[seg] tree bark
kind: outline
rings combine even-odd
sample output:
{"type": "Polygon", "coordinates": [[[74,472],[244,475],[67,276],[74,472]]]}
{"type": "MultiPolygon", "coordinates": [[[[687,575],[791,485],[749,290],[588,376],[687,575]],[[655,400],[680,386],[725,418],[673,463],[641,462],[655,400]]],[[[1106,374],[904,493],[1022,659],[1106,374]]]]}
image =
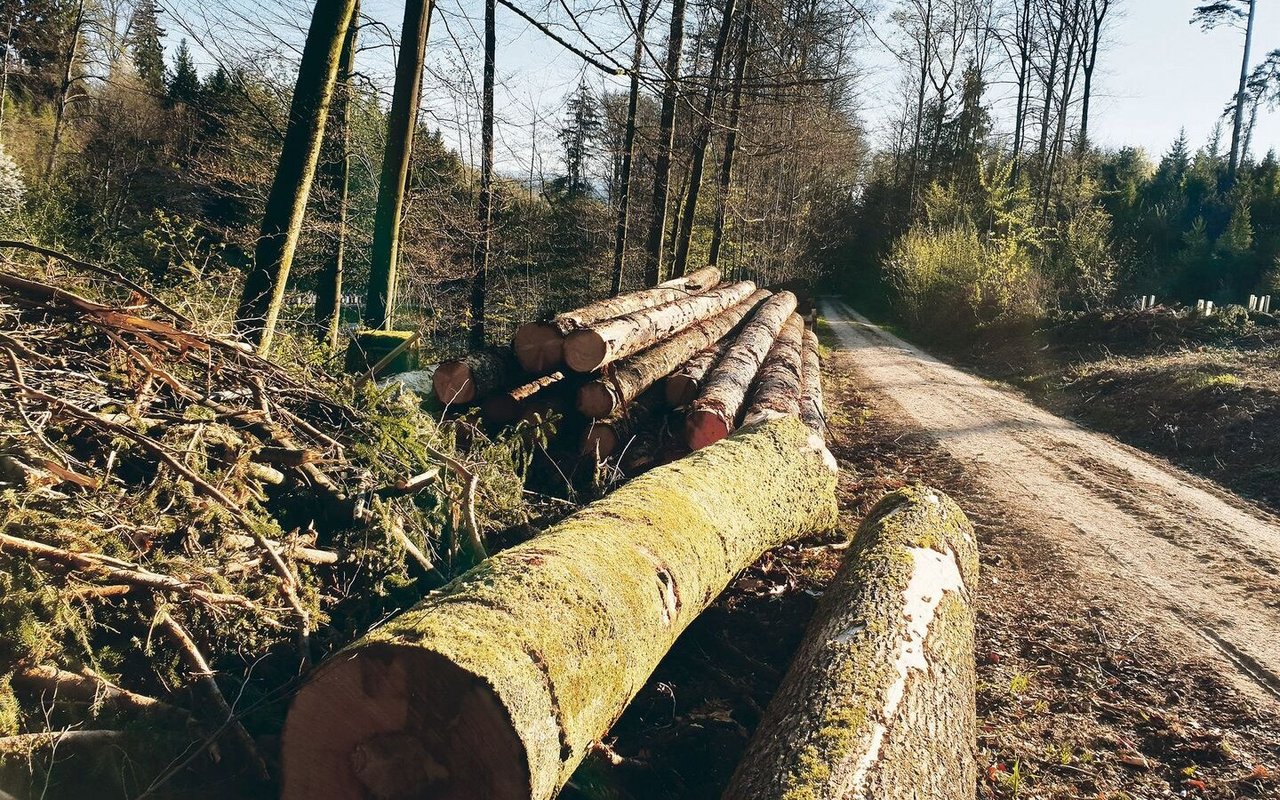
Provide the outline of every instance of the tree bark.
{"type": "Polygon", "coordinates": [[[821,363],[818,340],[816,334],[807,328],[804,332],[803,365],[803,389],[800,405],[800,415],[803,422],[818,435],[826,438],[827,429],[821,371],[821,363]]]}
{"type": "Polygon", "coordinates": [[[748,281],[734,284],[575,330],[566,337],[564,346],[565,362],[576,372],[590,372],[651,346],[674,335],[699,322],[714,316],[747,298],[756,290],[755,284],[748,281]]]}
{"type": "Polygon", "coordinates": [[[525,411],[536,404],[544,405],[550,393],[559,394],[571,390],[572,382],[564,372],[557,372],[538,378],[509,390],[497,392],[485,398],[482,404],[482,413],[486,423],[497,428],[511,423],[523,417],[525,411]]]}
{"type": "Polygon", "coordinates": [[[593,420],[584,433],[581,453],[601,461],[628,448],[634,437],[652,425],[662,398],[654,391],[648,391],[634,401],[617,409],[610,415],[602,419],[593,420]]]}
{"type": "Polygon", "coordinates": [[[695,325],[679,334],[648,350],[615,363],[607,375],[584,385],[579,391],[577,408],[589,417],[603,418],[615,413],[616,409],[630,402],[655,383],[665,377],[695,354],[727,336],[750,313],[771,295],[767,290],[758,290],[748,298],[722,313],[695,325]]]}
{"type": "Polygon", "coordinates": [[[641,0],[638,15],[635,21],[635,34],[627,115],[623,146],[623,155],[619,179],[620,191],[617,214],[611,295],[616,296],[622,291],[626,247],[628,234],[631,187],[631,173],[635,147],[636,121],[640,91],[640,70],[643,62],[644,42],[644,30],[651,0],[641,0]]]}
{"type": "MultiPolygon", "coordinates": [[[[49,151],[45,166],[44,179],[49,182],[53,175],[64,129],[66,112],[69,102],[69,97],[74,79],[74,69],[79,50],[84,25],[85,9],[84,0],[80,0],[77,5],[76,14],[71,33],[71,40],[63,67],[58,94],[55,104],[55,115],[49,151]]],[[[6,66],[9,55],[6,51],[6,66]]],[[[12,46],[7,44],[6,50],[12,46]]]]}
{"type": "Polygon", "coordinates": [[[496,50],[496,0],[485,0],[483,89],[482,94],[482,143],[480,180],[481,184],[479,204],[477,215],[479,231],[470,299],[471,323],[469,334],[470,347],[475,351],[485,346],[485,310],[491,239],[493,192],[494,130],[494,93],[496,50]]]}
{"type": "Polygon", "coordinates": [[[717,269],[707,268],[687,276],[663,283],[652,289],[643,290],[601,300],[578,309],[558,315],[549,322],[528,323],[517,329],[512,345],[523,368],[534,374],[541,374],[558,366],[563,362],[563,338],[573,330],[681,299],[710,289],[719,283],[722,274],[717,269]]]}
{"type": "Polygon", "coordinates": [[[835,521],[835,474],[830,456],[797,420],[775,420],[681,461],[645,474],[532,540],[498,554],[407,613],[387,623],[322,666],[294,700],[283,733],[283,798],[432,797],[550,800],[619,715],[681,633],[736,575],[764,552],[809,532],[831,528],[835,521]]]}
{"type": "Polygon", "coordinates": [[[1231,145],[1227,176],[1228,187],[1233,186],[1241,159],[1241,141],[1244,107],[1247,99],[1250,58],[1256,10],[1256,0],[1249,0],[1249,11],[1247,19],[1244,45],[1239,82],[1234,112],[1231,145]]]}
{"type": "Polygon", "coordinates": [[[666,400],[672,407],[682,407],[695,400],[700,392],[705,378],[723,354],[728,343],[724,338],[699,351],[674,373],[668,376],[664,382],[666,400]]]}
{"type": "Polygon", "coordinates": [[[690,405],[686,423],[686,441],[691,449],[699,449],[724,438],[733,430],[751,385],[784,326],[796,308],[796,295],[785,291],[776,294],[762,304],[725,353],[708,377],[702,394],[690,405]]]}
{"type": "Polygon", "coordinates": [[[781,415],[800,416],[804,365],[803,353],[805,329],[803,319],[795,312],[787,319],[767,355],[756,377],[744,421],[748,423],[781,415]]]}
{"type": "Polygon", "coordinates": [[[464,358],[440,363],[432,377],[433,388],[438,399],[446,405],[467,404],[482,399],[518,379],[521,373],[509,350],[502,348],[492,348],[471,353],[464,358]]]}
{"type": "Polygon", "coordinates": [[[434,0],[406,0],[391,106],[388,116],[387,143],[381,168],[377,207],[375,213],[371,263],[364,318],[366,326],[373,329],[389,329],[394,311],[401,217],[417,120],[425,52],[434,0]]]}
{"type": "Polygon", "coordinates": [[[978,579],[977,547],[972,527],[958,506],[946,496],[922,485],[889,494],[870,513],[859,530],[846,561],[825,594],[788,671],[767,710],[723,797],[738,800],[802,797],[820,800],[945,798],[959,800],[975,796],[975,612],[971,603],[978,579]]]}
{"type": "Polygon", "coordinates": [[[679,94],[679,76],[682,57],[686,0],[673,0],[665,66],[665,81],[660,116],[658,147],[655,169],[651,220],[646,249],[645,274],[646,286],[656,286],[662,279],[668,211],[668,197],[676,118],[676,106],[679,94]]]}
{"type": "Polygon", "coordinates": [[[262,353],[269,349],[283,298],[316,168],[347,29],[351,22],[356,0],[317,0],[303,51],[278,167],[268,198],[253,265],[246,279],[237,311],[236,329],[262,353]]]}
{"type": "Polygon", "coordinates": [[[341,316],[341,302],[346,251],[350,164],[352,80],[357,42],[360,2],[356,0],[344,42],[331,118],[329,141],[335,150],[324,164],[323,176],[334,198],[332,213],[335,227],[334,242],[322,269],[316,290],[315,319],[317,326],[317,338],[332,351],[337,350],[341,316]]]}
{"type": "Polygon", "coordinates": [[[735,67],[733,89],[725,146],[719,177],[719,190],[717,198],[716,214],[712,235],[708,260],[709,266],[717,266],[722,245],[729,195],[732,184],[732,178],[742,100],[742,91],[753,24],[751,0],[747,0],[743,16],[743,31],[735,67]]]}

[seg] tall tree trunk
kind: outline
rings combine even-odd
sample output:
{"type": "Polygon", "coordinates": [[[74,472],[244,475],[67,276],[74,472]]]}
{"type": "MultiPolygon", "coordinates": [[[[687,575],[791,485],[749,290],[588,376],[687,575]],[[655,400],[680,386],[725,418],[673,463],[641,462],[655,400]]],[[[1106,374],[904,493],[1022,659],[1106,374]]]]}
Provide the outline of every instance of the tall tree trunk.
{"type": "Polygon", "coordinates": [[[328,138],[334,150],[324,164],[323,177],[334,197],[333,222],[336,228],[333,243],[316,288],[315,318],[317,325],[317,338],[331,350],[337,349],[341,314],[341,301],[346,250],[350,160],[352,80],[359,25],[359,0],[356,0],[344,42],[338,82],[336,87],[328,138]]]}
{"type": "Polygon", "coordinates": [[[494,94],[496,47],[496,0],[485,0],[484,57],[482,99],[482,145],[480,178],[481,182],[478,215],[479,231],[470,299],[471,321],[469,338],[471,348],[477,350],[485,346],[485,308],[492,226],[494,139],[494,94]]]}
{"type": "Polygon", "coordinates": [[[1024,0],[1022,14],[1022,18],[1018,23],[1018,50],[1019,54],[1018,79],[1018,92],[1015,113],[1013,146],[1010,182],[1016,184],[1021,170],[1021,159],[1025,138],[1026,126],[1025,122],[1026,112],[1030,105],[1030,101],[1031,15],[1031,0],[1024,0]]]}
{"type": "Polygon", "coordinates": [[[742,37],[735,67],[733,91],[725,145],[725,149],[720,171],[716,213],[708,261],[709,266],[717,266],[723,239],[723,235],[729,194],[732,183],[732,173],[739,126],[742,98],[742,90],[753,23],[751,0],[748,0],[744,9],[742,37]]]}
{"type": "Polygon", "coordinates": [[[283,297],[318,160],[347,30],[351,22],[356,0],[317,0],[303,52],[276,176],[269,194],[253,265],[246,279],[237,314],[236,329],[263,352],[269,348],[283,297]]]}
{"type": "Polygon", "coordinates": [[[0,57],[0,146],[3,146],[3,133],[5,117],[5,110],[10,70],[9,66],[10,62],[9,53],[13,36],[13,25],[11,21],[5,35],[5,51],[3,57],[0,57]]]}
{"type": "MultiPolygon", "coordinates": [[[[1110,6],[1110,0],[1091,0],[1090,9],[1091,38],[1089,42],[1087,55],[1084,64],[1084,79],[1078,149],[1082,157],[1088,150],[1088,134],[1093,76],[1097,63],[1103,25],[1110,6]]],[[[1083,161],[1080,174],[1083,175],[1083,161]]]]}
{"type": "Polygon", "coordinates": [[[726,0],[721,24],[710,66],[707,90],[703,105],[702,114],[692,151],[692,162],[689,181],[689,188],[683,209],[673,265],[673,275],[682,276],[686,271],[701,186],[706,154],[713,127],[715,106],[721,66],[732,26],[736,0],[726,0]]]}
{"type": "Polygon", "coordinates": [[[1249,8],[1239,82],[1234,112],[1231,145],[1227,176],[1228,186],[1234,185],[1238,168],[1241,161],[1241,139],[1244,115],[1244,108],[1247,96],[1247,83],[1249,74],[1250,58],[1256,11],[1256,0],[1249,0],[1249,8]]]}
{"type": "Polygon", "coordinates": [[[64,130],[66,112],[73,80],[75,62],[78,55],[85,12],[85,3],[81,0],[77,6],[75,21],[73,25],[71,40],[62,72],[58,95],[55,105],[55,116],[50,147],[45,167],[44,178],[47,182],[52,176],[56,165],[56,158],[61,142],[64,130]]]}
{"type": "Polygon", "coordinates": [[[668,197],[677,103],[679,92],[679,74],[682,56],[686,0],[673,0],[665,66],[665,82],[660,117],[658,148],[655,170],[651,220],[646,250],[645,271],[646,286],[654,286],[663,280],[662,269],[666,246],[666,229],[668,218],[668,197]]]}
{"type": "Polygon", "coordinates": [[[392,102],[388,117],[387,144],[381,170],[372,246],[372,256],[364,317],[365,324],[371,329],[390,329],[394,309],[401,216],[417,120],[421,82],[433,0],[406,0],[399,55],[397,62],[392,102]]]}
{"type": "Polygon", "coordinates": [[[634,154],[634,146],[640,85],[639,80],[644,48],[644,30],[649,10],[649,0],[641,0],[638,17],[635,22],[635,38],[631,71],[629,97],[620,174],[618,180],[619,192],[611,293],[614,297],[622,291],[623,274],[629,221],[629,206],[631,190],[631,173],[634,154]]]}

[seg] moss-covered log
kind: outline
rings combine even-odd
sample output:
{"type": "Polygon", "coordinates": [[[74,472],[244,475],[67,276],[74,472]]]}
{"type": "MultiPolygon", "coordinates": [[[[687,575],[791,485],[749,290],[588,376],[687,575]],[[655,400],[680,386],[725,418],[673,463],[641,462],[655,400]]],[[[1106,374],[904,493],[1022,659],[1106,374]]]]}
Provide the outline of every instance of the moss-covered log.
{"type": "Polygon", "coordinates": [[[749,745],[724,797],[734,800],[812,800],[948,798],[974,798],[976,779],[973,751],[975,740],[974,592],[978,576],[977,547],[972,526],[956,504],[940,492],[919,485],[890,494],[872,510],[858,532],[847,559],[822,600],[796,656],[749,745]]]}
{"type": "Polygon", "coordinates": [[[686,442],[692,450],[704,447],[725,437],[732,431],[745,404],[750,387],[787,320],[793,315],[797,302],[794,293],[783,291],[774,295],[761,305],[726,350],[707,378],[701,394],[690,406],[686,422],[686,442]]]}
{"type": "Polygon", "coordinates": [[[438,399],[445,404],[467,404],[480,400],[520,379],[521,373],[515,359],[508,349],[502,348],[491,348],[471,353],[461,359],[442,362],[437,368],[432,378],[433,388],[438,399]]]}
{"type": "Polygon", "coordinates": [[[664,382],[666,399],[669,405],[676,407],[684,406],[696,399],[701,389],[703,381],[722,355],[728,344],[724,338],[697,353],[678,370],[666,378],[664,382]]]}
{"type": "Polygon", "coordinates": [[[743,281],[612,319],[573,331],[564,340],[564,358],[569,368],[578,372],[592,372],[606,365],[650,347],[730,308],[749,297],[756,290],[755,283],[743,281]]]}
{"type": "Polygon", "coordinates": [[[665,377],[695,354],[728,335],[749,313],[770,296],[767,290],[758,290],[744,301],[720,314],[694,326],[650,349],[614,364],[607,375],[583,385],[578,394],[578,409],[591,418],[606,418],[637,397],[655,383],[665,377]]]}
{"type": "Polygon", "coordinates": [[[803,387],[800,405],[800,415],[803,422],[814,431],[825,438],[827,430],[821,371],[821,362],[817,335],[810,329],[805,329],[804,334],[803,367],[803,387]]]}
{"type": "Polygon", "coordinates": [[[533,374],[540,374],[558,367],[563,361],[564,337],[573,330],[681,299],[689,295],[707,291],[719,283],[722,274],[715,267],[708,267],[686,276],[663,283],[651,289],[632,292],[604,299],[575,310],[558,315],[549,321],[528,323],[517,329],[512,345],[523,369],[533,374]]]}
{"type": "Polygon", "coordinates": [[[803,389],[803,350],[804,322],[798,314],[793,313],[784,325],[756,376],[744,421],[748,423],[771,416],[784,415],[799,416],[801,409],[801,396],[803,389]]]}
{"type": "Polygon", "coordinates": [[[328,661],[294,699],[283,737],[283,798],[466,798],[548,800],[559,790],[593,744],[611,726],[682,631],[722,591],[732,577],[766,551],[811,530],[829,528],[835,520],[835,476],[830,455],[798,420],[781,419],[748,429],[718,445],[645,474],[530,541],[500,553],[328,661]]]}

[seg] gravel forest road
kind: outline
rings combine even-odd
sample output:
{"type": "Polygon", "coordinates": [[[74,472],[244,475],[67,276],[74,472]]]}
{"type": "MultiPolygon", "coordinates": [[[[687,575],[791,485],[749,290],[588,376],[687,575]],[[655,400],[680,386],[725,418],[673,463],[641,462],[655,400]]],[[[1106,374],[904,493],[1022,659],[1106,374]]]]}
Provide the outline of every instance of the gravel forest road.
{"type": "Polygon", "coordinates": [[[819,307],[840,348],[851,352],[859,388],[901,409],[902,420],[930,434],[1022,528],[1045,536],[1093,594],[1106,594],[1167,646],[1217,661],[1240,689],[1257,698],[1280,699],[1280,518],[1168,463],[1047,412],[1017,394],[996,387],[941,362],[866,320],[841,302],[827,298],[819,307]]]}

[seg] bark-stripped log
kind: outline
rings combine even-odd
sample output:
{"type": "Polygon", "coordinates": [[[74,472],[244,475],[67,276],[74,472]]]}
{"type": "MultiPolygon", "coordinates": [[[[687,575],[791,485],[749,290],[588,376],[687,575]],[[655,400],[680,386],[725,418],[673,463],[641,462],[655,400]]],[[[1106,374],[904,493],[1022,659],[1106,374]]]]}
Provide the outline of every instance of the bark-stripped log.
{"type": "Polygon", "coordinates": [[[437,368],[432,377],[433,388],[439,401],[447,405],[472,403],[487,396],[518,379],[521,374],[515,359],[506,348],[491,348],[471,353],[461,359],[442,362],[437,368]]]}
{"type": "Polygon", "coordinates": [[[582,454],[601,460],[607,458],[628,447],[634,436],[654,423],[661,398],[655,388],[628,405],[620,408],[608,417],[592,421],[583,435],[582,454]]]}
{"type": "Polygon", "coordinates": [[[957,505],[940,492],[918,485],[886,496],[870,513],[859,530],[848,557],[821,602],[792,663],[744,755],[724,797],[733,800],[868,800],[961,799],[975,797],[975,613],[971,601],[978,577],[978,553],[973,528],[957,505]]]}
{"type": "Polygon", "coordinates": [[[541,404],[546,406],[550,395],[570,390],[564,372],[556,372],[535,379],[507,391],[496,392],[483,400],[481,404],[482,415],[486,423],[496,428],[507,425],[520,419],[525,409],[541,404]]]}
{"type": "Polygon", "coordinates": [[[809,531],[831,528],[835,520],[835,473],[830,454],[799,420],[780,419],[746,430],[721,444],[647,473],[535,538],[496,555],[410,611],[394,619],[329,660],[295,698],[283,734],[283,797],[287,800],[342,798],[464,798],[548,800],[563,786],[592,745],[608,730],[683,630],[722,591],[732,577],[766,551],[809,531]]]}
{"type": "Polygon", "coordinates": [[[803,350],[804,322],[798,314],[793,313],[787,320],[770,350],[756,377],[744,421],[748,423],[779,415],[800,416],[801,396],[803,389],[803,350]]]}
{"type": "Polygon", "coordinates": [[[699,351],[728,335],[749,313],[771,295],[767,290],[758,290],[743,302],[716,316],[697,324],[649,350],[615,363],[605,376],[583,385],[578,394],[578,409],[591,418],[605,418],[634,399],[655,383],[665,377],[699,351]]]}
{"type": "Polygon", "coordinates": [[[689,295],[707,291],[719,283],[722,274],[717,268],[708,267],[686,276],[663,283],[651,289],[632,292],[598,301],[578,309],[558,315],[548,322],[535,322],[526,324],[517,329],[512,345],[522,368],[533,374],[540,374],[556,368],[563,362],[563,338],[573,330],[681,299],[689,295]]]}
{"type": "Polygon", "coordinates": [[[803,374],[803,389],[800,412],[802,421],[815,432],[825,438],[827,430],[821,371],[821,361],[817,336],[812,330],[806,329],[804,333],[803,374]]]}
{"type": "Polygon", "coordinates": [[[761,305],[727,349],[707,378],[702,394],[690,405],[686,423],[686,440],[691,450],[704,447],[725,437],[733,430],[751,385],[784,325],[794,312],[797,300],[794,294],[784,291],[774,295],[761,305]]]}
{"type": "Polygon", "coordinates": [[[703,320],[710,318],[746,299],[756,290],[755,283],[744,281],[616,318],[573,331],[564,340],[564,358],[570,368],[578,372],[592,372],[615,361],[645,349],[673,336],[703,320]]]}
{"type": "Polygon", "coordinates": [[[677,371],[665,379],[665,394],[668,404],[674,407],[682,407],[693,401],[698,396],[703,381],[722,355],[727,346],[726,340],[722,339],[696,354],[677,371]]]}

